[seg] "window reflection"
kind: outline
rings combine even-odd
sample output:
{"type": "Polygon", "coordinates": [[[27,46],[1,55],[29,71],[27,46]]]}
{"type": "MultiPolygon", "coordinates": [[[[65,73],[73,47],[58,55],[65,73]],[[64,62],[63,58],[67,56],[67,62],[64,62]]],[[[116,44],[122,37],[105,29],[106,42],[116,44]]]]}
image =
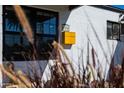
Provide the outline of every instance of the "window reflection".
{"type": "Polygon", "coordinates": [[[20,36],[18,35],[8,35],[10,34],[4,36],[6,37],[5,40],[6,45],[11,46],[15,45],[16,44],[20,44],[20,36]]]}
{"type": "Polygon", "coordinates": [[[124,24],[122,24],[121,27],[121,35],[124,35],[124,24]]]}
{"type": "Polygon", "coordinates": [[[108,38],[112,39],[112,23],[108,22],[107,23],[107,39],[110,39],[108,38]]]}
{"type": "Polygon", "coordinates": [[[43,23],[37,22],[36,25],[36,29],[37,33],[41,33],[42,35],[43,31],[43,23]]]}
{"type": "MultiPolygon", "coordinates": [[[[57,22],[56,17],[51,17],[51,16],[47,14],[47,16],[45,16],[42,14],[40,14],[43,15],[41,19],[41,16],[39,17],[37,17],[36,30],[37,33],[45,34],[49,34],[54,35],[56,34],[56,20],[57,22]]],[[[40,15],[39,13],[38,14],[40,15]]]]}
{"type": "MultiPolygon", "coordinates": [[[[37,52],[38,54],[38,59],[36,60],[43,59],[48,59],[49,56],[48,51],[50,51],[52,50],[51,46],[51,42],[52,44],[53,40],[56,40],[57,34],[56,35],[57,23],[57,13],[51,12],[52,11],[47,11],[36,9],[34,12],[34,9],[27,7],[21,7],[23,8],[25,13],[26,13],[27,19],[28,19],[30,24],[33,31],[33,34],[37,52]]],[[[6,15],[4,19],[5,28],[4,29],[4,42],[3,51],[4,55],[3,55],[6,60],[17,61],[32,60],[29,57],[29,53],[30,55],[32,54],[31,47],[27,38],[25,35],[23,30],[24,30],[20,24],[12,7],[10,6],[5,6],[5,10],[4,14],[6,15]],[[7,8],[8,7],[10,8],[7,8]]]]}
{"type": "Polygon", "coordinates": [[[119,39],[119,35],[120,27],[119,23],[107,21],[107,39],[111,39],[115,40],[119,39]]]}
{"type": "Polygon", "coordinates": [[[21,32],[21,27],[19,23],[17,22],[15,21],[17,20],[12,20],[7,18],[6,20],[5,18],[5,30],[8,31],[17,32],[21,32]]]}

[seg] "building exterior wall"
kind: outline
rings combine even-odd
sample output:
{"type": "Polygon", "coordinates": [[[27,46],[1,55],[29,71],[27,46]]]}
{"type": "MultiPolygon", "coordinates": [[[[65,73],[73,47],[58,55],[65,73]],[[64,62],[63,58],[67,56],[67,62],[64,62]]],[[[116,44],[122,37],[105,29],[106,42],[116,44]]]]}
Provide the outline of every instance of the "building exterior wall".
{"type": "MultiPolygon", "coordinates": [[[[86,66],[87,61],[88,57],[87,46],[88,48],[88,43],[90,40],[89,49],[89,61],[92,65],[92,62],[93,64],[91,51],[92,47],[94,48],[98,56],[99,57],[96,57],[96,63],[98,66],[98,62],[97,59],[98,59],[102,66],[104,74],[105,72],[105,77],[107,77],[107,73],[113,56],[114,56],[114,60],[116,64],[119,63],[121,63],[122,59],[122,54],[124,45],[123,42],[119,42],[116,40],[107,40],[107,20],[112,20],[110,21],[118,22],[119,17],[119,13],[108,10],[98,8],[91,6],[81,6],[71,11],[67,20],[66,20],[66,24],[70,25],[70,31],[75,32],[76,32],[76,44],[72,45],[69,49],[68,46],[65,46],[65,50],[69,56],[73,63],[76,71],[78,72],[79,65],[77,64],[82,63],[82,58],[85,65],[86,66]],[[82,55],[81,50],[83,50],[83,54],[82,55]],[[89,41],[88,39],[89,37],[89,41]]],[[[64,23],[63,19],[67,19],[66,18],[66,13],[62,12],[64,13],[60,13],[60,21],[62,25],[64,23]]],[[[67,13],[68,15],[68,12],[67,13]]]]}
{"type": "MultiPolygon", "coordinates": [[[[94,7],[90,6],[81,6],[76,8],[71,11],[69,11],[68,6],[63,6],[63,8],[59,6],[29,6],[31,7],[35,7],[59,12],[59,25],[58,29],[59,33],[59,41],[62,45],[62,33],[61,35],[62,29],[62,24],[66,24],[70,25],[70,31],[75,32],[76,32],[76,44],[70,46],[66,45],[63,45],[64,48],[69,57],[73,63],[75,69],[78,74],[79,64],[84,64],[86,68],[86,66],[88,58],[89,58],[89,62],[92,64],[92,56],[91,49],[94,48],[97,54],[96,59],[96,64],[98,68],[98,59],[100,63],[106,76],[104,77],[107,77],[107,72],[109,68],[111,62],[112,56],[115,56],[115,61],[116,63],[120,63],[122,61],[121,57],[123,48],[124,46],[123,42],[118,42],[115,40],[107,40],[107,20],[118,22],[119,17],[119,13],[107,10],[94,7]],[[89,55],[88,53],[88,42],[89,43],[89,55]]],[[[0,59],[0,65],[2,62],[2,6],[0,6],[0,54],[1,52],[0,59]]],[[[15,65],[17,70],[23,68],[24,72],[25,71],[27,63],[23,62],[14,62],[15,65]]],[[[46,79],[48,78],[49,70],[48,72],[49,67],[47,66],[45,70],[44,77],[46,79]]],[[[42,62],[44,61],[39,62],[43,64],[42,66],[46,66],[47,62],[48,61],[42,62]]],[[[0,76],[0,82],[2,85],[2,80],[0,76]]]]}

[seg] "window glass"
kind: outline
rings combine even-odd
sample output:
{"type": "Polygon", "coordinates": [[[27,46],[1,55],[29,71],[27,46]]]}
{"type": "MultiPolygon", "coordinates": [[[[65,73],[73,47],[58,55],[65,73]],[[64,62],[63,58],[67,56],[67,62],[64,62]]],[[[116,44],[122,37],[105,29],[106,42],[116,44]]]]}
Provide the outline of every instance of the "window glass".
{"type": "Polygon", "coordinates": [[[108,22],[107,23],[107,38],[110,39],[108,38],[112,39],[112,23],[108,22]]]}
{"type": "Polygon", "coordinates": [[[36,32],[40,34],[50,34],[50,35],[55,35],[56,34],[56,25],[57,23],[56,23],[57,21],[56,21],[56,17],[53,17],[53,15],[50,16],[50,15],[49,15],[45,13],[44,15],[42,11],[41,14],[39,12],[37,14],[38,14],[38,17],[37,17],[37,22],[36,22],[36,32]],[[40,16],[39,16],[40,15],[40,16]]]}
{"type": "Polygon", "coordinates": [[[43,32],[43,23],[41,22],[37,22],[36,25],[36,32],[42,34],[43,32]]]}
{"type": "Polygon", "coordinates": [[[22,32],[21,27],[18,21],[15,20],[17,19],[7,18],[5,20],[5,30],[8,31],[17,32],[21,32],[21,30],[22,32]]]}
{"type": "Polygon", "coordinates": [[[112,33],[113,39],[118,39],[119,33],[119,24],[113,24],[113,29],[112,33]]]}
{"type": "Polygon", "coordinates": [[[121,35],[124,35],[124,24],[122,24],[121,27],[121,35]]]}
{"type": "Polygon", "coordinates": [[[49,34],[49,20],[45,20],[43,23],[43,30],[44,34],[49,34]]]}
{"type": "MultiPolygon", "coordinates": [[[[57,33],[56,35],[57,29],[57,14],[58,13],[49,11],[27,7],[22,6],[23,10],[25,13],[31,27],[33,32],[34,42],[35,40],[34,45],[36,45],[37,55],[38,53],[38,59],[36,60],[43,59],[47,59],[49,58],[49,54],[48,51],[51,51],[51,46],[50,46],[53,41],[53,40],[57,40],[57,33]]],[[[5,58],[9,61],[19,61],[32,60],[27,56],[28,54],[26,53],[30,53],[31,56],[32,52],[32,47],[31,47],[27,38],[25,35],[24,30],[21,25],[12,7],[7,5],[5,6],[4,7],[4,16],[5,14],[4,21],[5,27],[3,27],[4,35],[3,42],[4,40],[3,47],[3,54],[4,52],[3,58],[5,58]],[[24,54],[26,55],[22,55],[22,51],[24,54]]]]}
{"type": "Polygon", "coordinates": [[[50,34],[55,35],[56,33],[56,25],[54,24],[50,24],[50,34]]]}
{"type": "Polygon", "coordinates": [[[23,36],[23,44],[26,48],[27,47],[29,46],[29,42],[26,36],[23,36]]]}
{"type": "Polygon", "coordinates": [[[56,24],[56,18],[54,17],[50,19],[50,24],[56,24]]]}
{"type": "Polygon", "coordinates": [[[8,34],[4,36],[6,37],[5,40],[5,44],[9,46],[15,46],[13,45],[18,44],[19,46],[20,42],[20,36],[18,35],[10,35],[8,34]]]}
{"type": "Polygon", "coordinates": [[[119,39],[119,35],[120,27],[119,23],[112,22],[108,21],[107,24],[107,39],[111,39],[115,40],[119,39]]]}

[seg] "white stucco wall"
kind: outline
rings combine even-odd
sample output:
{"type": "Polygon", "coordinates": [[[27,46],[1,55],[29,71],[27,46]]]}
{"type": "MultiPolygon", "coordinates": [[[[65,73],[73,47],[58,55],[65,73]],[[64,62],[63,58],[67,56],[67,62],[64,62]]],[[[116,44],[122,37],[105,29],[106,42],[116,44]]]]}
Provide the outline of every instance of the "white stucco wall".
{"type": "MultiPolygon", "coordinates": [[[[92,58],[91,51],[92,47],[93,46],[98,56],[98,58],[101,64],[102,64],[103,72],[104,70],[106,74],[105,78],[107,76],[107,72],[109,68],[110,63],[112,58],[110,57],[114,55],[116,63],[120,63],[121,61],[122,56],[119,56],[123,53],[122,52],[124,46],[123,42],[118,42],[115,40],[107,40],[107,20],[109,20],[113,21],[118,22],[119,14],[119,13],[107,10],[94,7],[90,6],[81,6],[71,11],[67,20],[66,20],[66,24],[69,24],[70,26],[70,31],[72,31],[76,32],[76,44],[72,45],[71,48],[65,50],[69,56],[72,61],[73,61],[75,68],[76,71],[78,71],[78,62],[82,63],[82,59],[78,57],[82,56],[81,51],[83,48],[83,59],[85,66],[87,62],[87,45],[88,39],[87,37],[88,35],[90,42],[91,40],[92,46],[90,45],[89,52],[90,50],[89,59],[90,63],[92,63],[92,58]],[[117,45],[119,47],[116,49],[117,45]],[[115,53],[116,50],[116,54],[113,53],[115,53]]],[[[63,20],[65,16],[65,20],[66,18],[64,11],[60,13],[60,24],[63,24],[65,21],[63,20]]],[[[98,64],[97,61],[96,63],[98,64]]],[[[68,15],[68,12],[67,13],[68,15]]]]}

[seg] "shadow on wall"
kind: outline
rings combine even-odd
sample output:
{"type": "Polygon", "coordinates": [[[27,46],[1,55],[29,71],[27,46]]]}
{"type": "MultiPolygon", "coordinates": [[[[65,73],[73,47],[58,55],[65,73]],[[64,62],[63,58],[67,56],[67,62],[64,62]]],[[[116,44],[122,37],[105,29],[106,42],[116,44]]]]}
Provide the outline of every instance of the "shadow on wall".
{"type": "MultiPolygon", "coordinates": [[[[12,62],[14,65],[14,70],[16,73],[21,70],[24,74],[33,78],[36,77],[33,75],[39,76],[37,77],[42,77],[43,75],[43,73],[47,65],[48,61],[46,60],[42,61],[44,60],[40,61],[34,61],[36,62],[32,61],[16,61],[12,62]]],[[[9,77],[4,74],[3,75],[3,81],[1,82],[6,83],[10,83],[10,79],[8,78],[9,77]]],[[[3,62],[5,66],[5,68],[8,62],[3,62]]]]}
{"type": "Polygon", "coordinates": [[[109,76],[110,75],[112,70],[114,66],[118,65],[118,64],[122,66],[123,62],[124,54],[124,37],[122,38],[121,38],[120,42],[119,40],[115,49],[115,51],[113,57],[111,60],[109,71],[109,72],[107,76],[108,78],[112,78],[109,76]]]}
{"type": "Polygon", "coordinates": [[[117,45],[113,56],[114,58],[114,65],[119,64],[123,63],[122,62],[122,60],[124,56],[124,41],[119,41],[117,45]]]}
{"type": "Polygon", "coordinates": [[[64,49],[71,49],[72,45],[65,45],[63,44],[64,49]]]}

